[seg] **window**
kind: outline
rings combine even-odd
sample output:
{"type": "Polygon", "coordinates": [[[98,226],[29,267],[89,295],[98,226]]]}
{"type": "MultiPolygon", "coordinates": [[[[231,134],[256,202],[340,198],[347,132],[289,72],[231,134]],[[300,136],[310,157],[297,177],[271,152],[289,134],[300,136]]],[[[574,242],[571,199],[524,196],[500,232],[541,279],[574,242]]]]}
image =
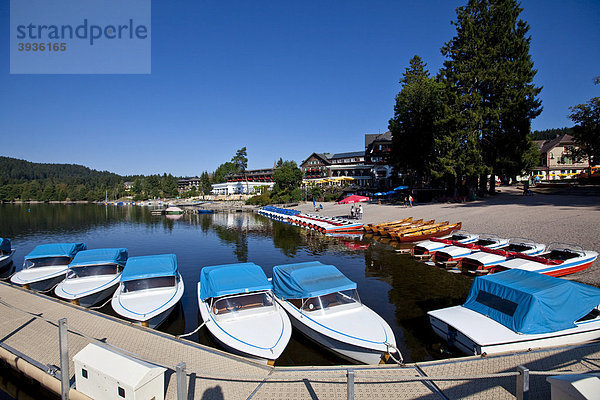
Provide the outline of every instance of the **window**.
{"type": "Polygon", "coordinates": [[[506,299],[504,299],[494,294],[484,291],[480,291],[476,298],[476,302],[489,307],[505,314],[512,317],[517,309],[518,304],[506,299]]]}
{"type": "Polygon", "coordinates": [[[88,377],[88,371],[86,369],[82,369],[82,377],[87,379],[88,377]]]}

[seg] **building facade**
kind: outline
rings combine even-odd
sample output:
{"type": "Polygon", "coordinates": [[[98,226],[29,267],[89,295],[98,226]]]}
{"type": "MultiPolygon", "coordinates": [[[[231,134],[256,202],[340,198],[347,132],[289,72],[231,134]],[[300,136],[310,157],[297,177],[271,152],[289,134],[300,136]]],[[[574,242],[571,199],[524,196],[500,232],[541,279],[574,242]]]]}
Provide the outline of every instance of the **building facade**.
{"type": "Polygon", "coordinates": [[[372,166],[373,187],[383,190],[392,186],[393,168],[391,164],[392,148],[392,135],[390,131],[388,131],[382,134],[365,134],[365,161],[372,166]]]}
{"type": "Polygon", "coordinates": [[[566,134],[544,141],[535,141],[539,147],[541,156],[540,165],[532,169],[532,175],[538,177],[543,180],[575,179],[579,173],[585,172],[589,165],[587,158],[579,161],[573,159],[569,152],[577,146],[571,135],[566,134]]]}
{"type": "Polygon", "coordinates": [[[179,192],[183,192],[188,191],[194,189],[198,190],[200,187],[200,183],[201,181],[199,177],[193,177],[191,178],[186,178],[178,180],[177,184],[178,186],[178,190],[179,192]]]}
{"type": "Polygon", "coordinates": [[[216,195],[234,195],[259,194],[264,186],[269,189],[273,189],[274,183],[272,182],[257,182],[235,181],[230,181],[228,182],[213,184],[212,187],[211,194],[216,195]]]}

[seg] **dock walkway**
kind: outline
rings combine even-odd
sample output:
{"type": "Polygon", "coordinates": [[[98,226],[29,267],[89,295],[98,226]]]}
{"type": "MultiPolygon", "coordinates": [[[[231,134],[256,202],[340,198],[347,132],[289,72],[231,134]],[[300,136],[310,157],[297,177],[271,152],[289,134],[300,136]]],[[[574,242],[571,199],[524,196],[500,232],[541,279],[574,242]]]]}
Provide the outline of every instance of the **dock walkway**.
{"type": "Polygon", "coordinates": [[[403,367],[387,366],[380,367],[358,366],[324,367],[270,367],[260,365],[215,349],[145,328],[139,327],[109,316],[69,304],[0,282],[0,347],[20,357],[33,360],[38,366],[56,369],[59,364],[58,319],[66,318],[69,331],[68,345],[71,379],[74,371],[72,357],[89,343],[100,341],[122,352],[168,368],[166,376],[166,399],[177,399],[175,366],[181,362],[186,362],[189,399],[341,399],[347,396],[347,370],[354,371],[354,394],[356,399],[441,399],[478,398],[511,399],[515,397],[517,366],[522,365],[532,371],[530,379],[530,399],[550,398],[550,385],[545,381],[548,375],[563,372],[591,372],[600,370],[600,343],[596,343],[511,355],[465,358],[410,364],[403,367]]]}

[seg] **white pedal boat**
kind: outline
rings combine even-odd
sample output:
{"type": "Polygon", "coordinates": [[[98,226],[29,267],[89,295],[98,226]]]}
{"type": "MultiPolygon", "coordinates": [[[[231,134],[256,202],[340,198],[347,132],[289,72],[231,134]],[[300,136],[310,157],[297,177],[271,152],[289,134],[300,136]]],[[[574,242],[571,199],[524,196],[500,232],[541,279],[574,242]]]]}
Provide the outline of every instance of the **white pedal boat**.
{"type": "Polygon", "coordinates": [[[489,275],[476,277],[466,302],[462,305],[428,312],[431,325],[435,333],[450,345],[467,354],[473,355],[525,351],[532,349],[574,344],[600,339],[600,289],[571,281],[522,270],[511,270],[489,275]]]}
{"type": "Polygon", "coordinates": [[[318,262],[301,263],[275,266],[273,270],[273,289],[278,303],[288,312],[293,326],[309,338],[331,351],[350,361],[368,364],[385,363],[391,354],[397,352],[394,334],[387,322],[372,310],[360,302],[356,284],[343,275],[336,267],[318,262]]]}
{"type": "Polygon", "coordinates": [[[437,251],[456,243],[474,243],[479,237],[479,235],[470,233],[463,231],[457,231],[452,234],[439,238],[434,238],[416,243],[411,252],[412,256],[420,260],[429,260],[435,253],[437,251]]]}
{"type": "Polygon", "coordinates": [[[66,279],[59,283],[55,290],[55,294],[60,298],[85,307],[90,307],[100,303],[113,295],[120,281],[121,273],[128,257],[128,253],[127,249],[121,248],[111,248],[109,249],[97,249],[81,251],[75,255],[73,261],[69,264],[66,279]]]}
{"type": "Polygon", "coordinates": [[[482,248],[481,251],[473,253],[463,258],[459,263],[459,268],[464,274],[479,275],[496,272],[495,267],[500,263],[512,257],[517,253],[528,255],[536,255],[543,252],[546,248],[545,244],[536,243],[529,239],[517,238],[511,238],[507,246],[496,249],[488,249],[482,248]]]}
{"type": "Polygon", "coordinates": [[[587,250],[583,250],[580,246],[567,244],[554,243],[549,245],[546,251],[535,256],[516,254],[514,258],[511,258],[496,265],[496,270],[501,271],[509,269],[520,269],[557,277],[570,274],[584,270],[591,266],[598,256],[598,252],[587,250]]]}
{"type": "Polygon", "coordinates": [[[69,263],[78,252],[86,249],[85,243],[57,243],[53,244],[46,244],[37,246],[24,258],[23,269],[14,274],[11,278],[11,282],[29,289],[37,291],[46,291],[51,289],[65,278],[69,263]]]}
{"type": "Polygon", "coordinates": [[[281,306],[275,302],[271,285],[261,267],[253,263],[242,263],[203,267],[198,285],[198,297],[201,316],[212,336],[227,350],[240,355],[273,365],[275,360],[282,354],[290,339],[292,331],[292,326],[288,316],[281,306]]]}
{"type": "Polygon", "coordinates": [[[436,265],[444,267],[453,267],[457,265],[461,259],[474,253],[479,251],[482,248],[493,249],[502,247],[508,245],[509,241],[508,239],[500,238],[494,235],[480,235],[476,242],[465,244],[457,243],[439,250],[434,254],[433,259],[436,265]]]}
{"type": "Polygon", "coordinates": [[[123,317],[133,322],[146,327],[155,328],[161,324],[168,316],[184,294],[184,282],[178,271],[176,256],[172,254],[164,254],[129,258],[121,275],[119,286],[112,298],[111,303],[113,310],[123,317]]]}

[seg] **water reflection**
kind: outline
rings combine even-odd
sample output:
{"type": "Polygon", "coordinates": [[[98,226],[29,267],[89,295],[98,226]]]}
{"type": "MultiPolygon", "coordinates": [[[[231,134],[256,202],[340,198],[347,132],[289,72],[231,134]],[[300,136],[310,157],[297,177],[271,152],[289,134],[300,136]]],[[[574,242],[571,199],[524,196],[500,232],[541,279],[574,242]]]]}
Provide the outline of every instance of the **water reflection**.
{"type": "MultiPolygon", "coordinates": [[[[184,296],[178,309],[160,329],[175,335],[194,330],[200,322],[196,288],[202,266],[250,261],[262,266],[269,277],[274,265],[317,260],[337,267],[351,279],[357,282],[361,300],[385,319],[394,331],[398,345],[407,361],[421,361],[448,356],[441,353],[438,341],[430,327],[426,314],[429,310],[463,303],[472,280],[415,261],[407,256],[398,254],[392,244],[376,241],[365,235],[344,235],[328,236],[287,224],[273,221],[252,213],[184,214],[175,219],[152,215],[148,207],[81,205],[5,205],[0,205],[0,236],[11,238],[17,251],[13,260],[19,269],[25,254],[38,244],[62,241],[85,241],[89,248],[112,247],[127,247],[131,256],[167,253],[175,253],[186,286],[184,296]]],[[[343,361],[312,343],[295,332],[287,349],[278,361],[277,365],[337,364],[343,361]]],[[[205,328],[187,339],[211,346],[217,347],[205,328]]],[[[115,315],[109,304],[100,310],[110,315],[115,315]]]]}

